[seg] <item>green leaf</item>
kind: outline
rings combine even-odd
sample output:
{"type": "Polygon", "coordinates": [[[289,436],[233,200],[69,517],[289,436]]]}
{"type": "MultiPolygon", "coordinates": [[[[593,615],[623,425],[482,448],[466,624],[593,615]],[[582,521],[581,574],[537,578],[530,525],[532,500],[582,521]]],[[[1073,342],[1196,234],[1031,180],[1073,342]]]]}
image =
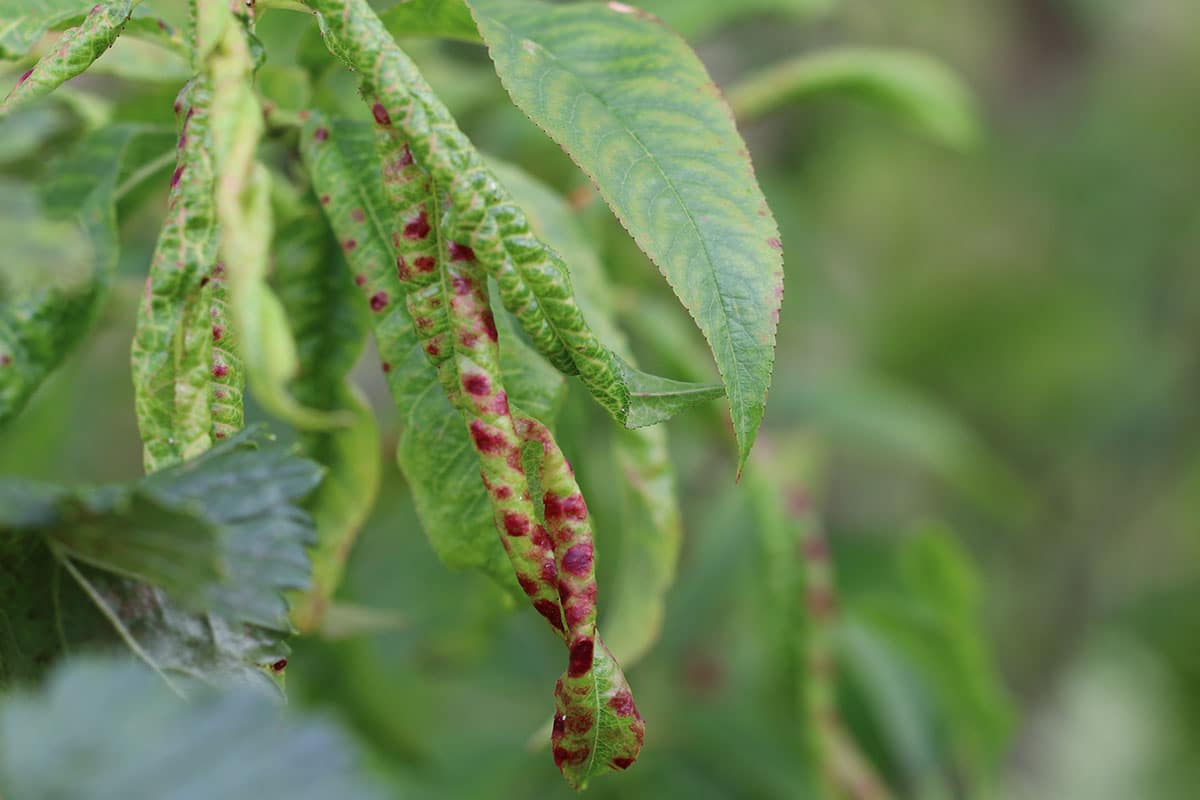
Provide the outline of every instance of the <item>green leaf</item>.
{"type": "Polygon", "coordinates": [[[0,425],[18,413],[44,378],[60,363],[90,328],[106,295],[117,258],[115,200],[132,161],[126,157],[166,143],[156,129],[132,124],[107,127],[85,138],[76,148],[50,165],[42,183],[41,202],[29,191],[18,186],[7,187],[0,198],[0,234],[6,243],[7,256],[0,268],[0,425]]]}
{"type": "Polygon", "coordinates": [[[187,704],[174,697],[145,670],[129,663],[85,658],[58,669],[41,691],[14,693],[0,710],[0,795],[23,800],[46,800],[68,797],[80,800],[144,797],[183,800],[217,797],[227,800],[325,800],[336,797],[351,800],[369,800],[385,796],[368,782],[350,740],[327,722],[301,721],[261,696],[245,690],[200,693],[187,704]]]}
{"type": "MultiPolygon", "coordinates": [[[[48,93],[69,79],[82,73],[113,44],[132,12],[133,0],[103,0],[94,6],[79,26],[65,32],[53,51],[39,60],[31,70],[22,75],[17,84],[0,104],[0,116],[24,103],[48,93]]],[[[0,18],[0,41],[3,36],[3,18],[0,18]]]]}
{"type": "Polygon", "coordinates": [[[0,677],[37,674],[62,648],[117,643],[117,636],[158,668],[207,682],[230,677],[271,685],[262,668],[275,664],[288,652],[281,638],[291,631],[283,593],[308,588],[309,566],[305,548],[316,542],[312,522],[298,504],[321,479],[317,465],[293,456],[261,434],[249,432],[221,443],[196,459],[158,472],[131,485],[76,490],[11,484],[0,490],[0,499],[9,500],[0,519],[0,544],[0,575],[6,576],[5,608],[19,609],[25,602],[41,612],[5,617],[0,625],[0,677]],[[106,638],[104,623],[95,621],[97,607],[113,626],[106,638]],[[127,579],[128,574],[151,581],[171,592],[127,579]],[[215,543],[216,553],[202,552],[206,541],[215,543]],[[97,566],[74,567],[75,558],[97,566]]]}
{"type": "MultiPolygon", "coordinates": [[[[661,426],[618,432],[614,445],[624,498],[620,544],[619,570],[612,580],[610,608],[604,624],[607,645],[627,669],[639,661],[659,637],[665,612],[665,594],[673,583],[682,537],[682,524],[676,491],[674,470],[669,458],[665,428],[661,426]]],[[[589,325],[625,359],[633,360],[623,332],[618,328],[613,311],[614,301],[601,263],[579,221],[561,196],[517,167],[490,158],[489,165],[529,215],[535,233],[570,261],[578,302],[589,325]]]]}
{"type": "Polygon", "coordinates": [[[144,466],[149,473],[207,451],[214,439],[242,428],[242,370],[231,340],[233,333],[221,320],[226,279],[224,270],[218,268],[217,220],[213,202],[214,175],[211,134],[211,93],[208,80],[200,76],[182,91],[175,107],[180,123],[179,147],[164,220],[154,252],[142,302],[139,306],[131,355],[137,417],[144,448],[144,466]]]}
{"type": "Polygon", "coordinates": [[[740,0],[736,2],[706,3],[693,0],[639,0],[636,5],[659,16],[675,30],[690,38],[701,38],[728,24],[753,16],[770,15],[803,19],[826,12],[835,6],[837,0],[740,0]]]}
{"type": "Polygon", "coordinates": [[[947,146],[966,149],[978,142],[980,130],[977,107],[972,93],[959,77],[941,61],[919,52],[858,47],[841,47],[799,57],[777,64],[743,80],[730,89],[728,98],[739,120],[757,119],[779,108],[814,95],[833,93],[857,97],[888,110],[920,131],[947,146]]]}
{"type": "Polygon", "coordinates": [[[0,59],[14,59],[25,55],[47,30],[73,17],[83,13],[95,3],[90,0],[0,0],[0,59]]]}
{"type": "Polygon", "coordinates": [[[296,398],[308,408],[345,412],[354,420],[350,426],[333,431],[304,433],[300,438],[306,454],[326,468],[325,478],[306,504],[317,526],[318,544],[312,553],[313,569],[312,587],[306,594],[293,598],[292,619],[303,633],[318,627],[341,578],[344,564],[358,532],[373,507],[380,480],[379,430],[369,403],[348,377],[362,351],[368,328],[366,305],[315,201],[300,200],[295,216],[279,227],[275,246],[277,291],[296,338],[300,375],[292,385],[296,398]]]}
{"type": "Polygon", "coordinates": [[[403,0],[399,4],[381,14],[380,18],[390,33],[397,38],[428,36],[447,38],[478,43],[481,39],[468,9],[461,0],[403,0]]]}
{"type": "Polygon", "coordinates": [[[889,584],[876,581],[858,592],[851,605],[855,620],[880,641],[878,647],[890,649],[894,657],[919,680],[932,703],[931,713],[948,735],[935,737],[953,750],[952,759],[969,767],[978,781],[985,781],[993,772],[1003,752],[1012,723],[1012,709],[980,625],[981,593],[977,571],[965,549],[946,531],[932,526],[906,540],[894,557],[895,577],[889,584]]]}
{"type": "Polygon", "coordinates": [[[650,422],[684,405],[677,400],[701,401],[712,395],[709,387],[682,386],[661,382],[630,386],[640,378],[587,327],[576,302],[567,268],[557,253],[532,236],[526,216],[492,174],[413,63],[394,42],[365,0],[308,0],[319,13],[326,46],[361,76],[363,97],[368,100],[379,129],[410,149],[404,158],[413,159],[447,195],[453,211],[447,235],[455,241],[468,246],[498,285],[501,302],[512,312],[539,352],[567,375],[578,375],[596,400],[623,424],[650,422]],[[645,410],[654,403],[665,409],[655,416],[645,410]]]}
{"type": "Polygon", "coordinates": [[[132,485],[76,490],[31,486],[26,481],[4,482],[0,494],[11,502],[0,517],[0,532],[41,535],[69,556],[110,572],[155,584],[194,609],[212,611],[257,624],[287,629],[287,609],[281,595],[286,590],[307,587],[309,566],[304,549],[313,540],[312,521],[295,506],[320,481],[320,471],[313,463],[296,458],[280,447],[261,447],[262,435],[244,434],[221,444],[193,460],[158,472],[132,485]]]}
{"type": "MultiPolygon", "coordinates": [[[[398,451],[398,460],[412,491],[422,526],[441,560],[452,569],[478,568],[508,588],[516,590],[513,571],[499,542],[485,487],[480,483],[478,459],[460,415],[445,397],[434,369],[419,344],[404,302],[389,302],[369,318],[385,374],[404,427],[398,451]]],[[[314,113],[301,132],[301,150],[312,184],[365,298],[403,296],[384,222],[390,212],[384,199],[372,127],[340,120],[329,121],[314,113]]],[[[557,414],[565,394],[565,382],[544,360],[521,342],[503,316],[496,321],[503,332],[501,358],[511,401],[542,419],[552,420],[557,414]]]]}
{"type": "Polygon", "coordinates": [[[270,175],[255,157],[265,127],[252,83],[255,66],[247,31],[239,24],[225,26],[207,58],[206,72],[212,84],[213,154],[216,184],[215,205],[219,231],[219,253],[227,270],[231,318],[251,393],[260,404],[272,414],[303,430],[327,430],[348,425],[352,421],[346,413],[321,411],[303,406],[291,393],[287,384],[300,372],[296,345],[281,303],[267,283],[273,226],[270,202],[270,175]]]}
{"type": "MultiPolygon", "coordinates": [[[[624,226],[660,269],[703,331],[713,351],[729,397],[741,467],[748,456],[762,418],[774,360],[775,335],[782,298],[782,262],[779,235],[729,111],[701,62],[683,41],[643,13],[623,4],[552,6],[531,0],[468,0],[498,72],[513,101],[569,153],[595,183],[624,226]]],[[[650,385],[652,393],[669,387],[650,385]]]]}

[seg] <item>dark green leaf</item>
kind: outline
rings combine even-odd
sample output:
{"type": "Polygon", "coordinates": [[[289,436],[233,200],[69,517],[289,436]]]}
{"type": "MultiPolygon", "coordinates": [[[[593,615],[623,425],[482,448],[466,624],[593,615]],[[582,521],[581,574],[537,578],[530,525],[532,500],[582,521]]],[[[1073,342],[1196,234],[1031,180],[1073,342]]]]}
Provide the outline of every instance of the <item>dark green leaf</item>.
{"type": "Polygon", "coordinates": [[[475,42],[481,41],[478,32],[467,8],[461,0],[404,0],[379,16],[389,31],[397,38],[424,36],[433,36],[475,42]]]}

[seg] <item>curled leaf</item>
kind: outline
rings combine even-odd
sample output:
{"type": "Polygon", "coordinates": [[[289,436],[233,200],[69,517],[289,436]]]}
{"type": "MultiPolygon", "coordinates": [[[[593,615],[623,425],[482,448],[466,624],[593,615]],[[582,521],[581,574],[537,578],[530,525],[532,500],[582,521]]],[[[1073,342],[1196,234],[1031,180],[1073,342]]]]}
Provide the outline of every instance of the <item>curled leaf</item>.
{"type": "Polygon", "coordinates": [[[79,26],[65,32],[52,52],[40,59],[34,67],[20,77],[16,85],[0,103],[0,116],[26,102],[49,93],[69,79],[83,72],[113,44],[131,15],[133,6],[132,0],[103,0],[94,6],[79,26]]]}

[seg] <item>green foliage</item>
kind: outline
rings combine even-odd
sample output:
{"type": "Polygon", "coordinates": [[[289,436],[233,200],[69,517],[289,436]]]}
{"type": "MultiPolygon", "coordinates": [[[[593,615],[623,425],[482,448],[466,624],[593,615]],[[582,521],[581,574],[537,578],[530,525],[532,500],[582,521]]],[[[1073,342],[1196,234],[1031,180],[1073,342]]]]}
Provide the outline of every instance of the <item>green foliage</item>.
{"type": "Polygon", "coordinates": [[[858,96],[888,109],[927,135],[949,146],[967,148],[975,144],[979,136],[979,123],[972,95],[957,75],[942,63],[922,53],[855,47],[843,47],[806,55],[775,65],[745,79],[730,89],[729,101],[739,119],[750,121],[757,119],[787,103],[812,95],[836,93],[858,96]]]}
{"type": "Polygon", "coordinates": [[[232,800],[348,798],[354,800],[384,797],[380,790],[362,777],[356,752],[347,737],[328,722],[298,719],[293,714],[281,719],[272,703],[247,690],[203,693],[183,705],[143,670],[131,664],[104,660],[81,660],[54,672],[43,690],[12,695],[0,710],[0,790],[5,796],[41,800],[67,796],[81,800],[141,796],[187,800],[218,796],[232,800]],[[105,727],[79,726],[79,718],[114,721],[105,727]],[[219,772],[195,769],[199,758],[221,765],[219,772]]]}
{"type": "Polygon", "coordinates": [[[56,50],[42,58],[32,69],[22,75],[17,84],[0,104],[0,116],[21,105],[48,93],[66,81],[88,69],[114,42],[132,13],[133,0],[103,0],[94,6],[78,27],[68,30],[62,37],[56,50]]]}
{"type": "Polygon", "coordinates": [[[655,261],[710,343],[729,396],[741,467],[745,463],[761,422],[774,359],[775,330],[784,287],[779,235],[729,111],[703,65],[687,46],[659,25],[621,4],[550,7],[540,3],[471,0],[470,4],[500,76],[515,103],[566,150],[592,180],[639,246],[655,261]]]}
{"type": "MultiPolygon", "coordinates": [[[[979,125],[968,92],[939,62],[907,51],[837,47],[805,55],[779,51],[796,21],[833,7],[824,0],[617,3],[474,0],[294,0],[14,4],[0,0],[0,54],[32,67],[0,108],[0,233],[12,252],[0,270],[0,424],[12,421],[44,382],[1,461],[31,478],[0,478],[0,790],[6,796],[376,796],[353,776],[346,744],[320,726],[294,727],[271,709],[288,673],[295,702],[329,702],[365,733],[400,796],[546,797],[587,787],[603,796],[884,797],[993,792],[1013,719],[982,625],[986,596],[969,552],[939,529],[908,534],[896,545],[848,536],[859,513],[895,525],[918,507],[814,474],[848,456],[893,459],[999,525],[1036,515],[1031,491],[1003,450],[934,392],[916,392],[865,363],[877,355],[807,331],[790,334],[793,365],[838,356],[836,369],[783,371],[784,413],[751,461],[772,377],[783,292],[782,239],[736,125],[827,91],[860,95],[947,145],[970,145],[979,125]],[[118,482],[74,487],[32,478],[80,439],[78,475],[103,465],[118,482]],[[711,44],[714,73],[733,86],[728,104],[698,57],[668,25],[711,44]],[[101,665],[86,654],[128,649],[159,676],[101,665]],[[132,327],[132,393],[110,354],[132,327]],[[262,414],[284,424],[285,448],[245,425],[262,414]],[[502,621],[522,597],[548,627],[502,621]],[[147,478],[125,457],[136,420],[147,478]],[[560,662],[566,656],[551,715],[548,665],[560,662]],[[98,319],[105,323],[77,360],[66,360],[98,319]],[[381,443],[396,449],[399,472],[380,463],[381,443]],[[441,564],[484,574],[433,578],[441,564]],[[658,424],[699,405],[671,433],[658,424]],[[542,722],[534,748],[520,744],[542,722]]],[[[798,196],[820,181],[819,164],[783,171],[820,148],[824,109],[782,137],[767,124],[752,133],[770,196],[787,198],[788,232],[816,259],[822,219],[798,196]]],[[[836,308],[819,270],[796,271],[808,319],[836,308]]]]}

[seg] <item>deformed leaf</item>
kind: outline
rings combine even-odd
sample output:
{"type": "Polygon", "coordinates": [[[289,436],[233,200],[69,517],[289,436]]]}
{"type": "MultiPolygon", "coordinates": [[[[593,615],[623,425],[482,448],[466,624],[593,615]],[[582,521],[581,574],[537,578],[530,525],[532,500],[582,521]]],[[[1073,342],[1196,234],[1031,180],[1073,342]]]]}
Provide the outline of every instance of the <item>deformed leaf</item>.
{"type": "MultiPolygon", "coordinates": [[[[21,104],[49,93],[67,80],[83,72],[113,44],[132,12],[133,0],[100,0],[78,26],[64,33],[53,51],[45,56],[30,70],[22,75],[15,86],[0,104],[0,116],[21,104]]],[[[0,17],[0,27],[5,23],[0,17]]],[[[0,29],[0,38],[4,35],[0,29]]]]}
{"type": "Polygon", "coordinates": [[[219,797],[223,800],[329,800],[371,800],[385,796],[365,778],[362,765],[348,738],[327,722],[302,721],[289,714],[282,717],[276,704],[246,689],[202,692],[185,704],[164,688],[148,671],[134,664],[114,660],[82,659],[56,670],[45,687],[35,693],[27,690],[9,697],[0,712],[0,795],[23,800],[46,800],[68,797],[80,800],[144,797],[184,800],[219,797]]]}
{"type": "MultiPolygon", "coordinates": [[[[404,295],[383,221],[389,212],[384,198],[371,127],[312,115],[301,134],[301,149],[313,186],[365,297],[362,302],[373,309],[370,321],[385,373],[404,426],[398,453],[399,462],[412,491],[422,526],[442,561],[453,569],[478,568],[508,588],[516,588],[508,561],[498,539],[485,488],[480,484],[478,460],[460,416],[443,394],[437,375],[419,344],[404,302],[389,302],[404,295]]],[[[505,335],[501,357],[513,402],[544,419],[553,419],[561,404],[566,383],[547,363],[512,335],[505,335]]],[[[503,331],[512,331],[503,317],[496,321],[503,331]]]]}
{"type": "MultiPolygon", "coordinates": [[[[515,103],[567,151],[589,176],[638,245],[657,264],[706,337],[715,356],[730,402],[741,467],[749,454],[762,419],[774,361],[775,334],[784,286],[780,237],[729,109],[698,58],[682,40],[648,15],[622,3],[551,5],[533,0],[468,0],[502,82],[515,103]]],[[[668,388],[660,383],[651,393],[668,388]]]]}
{"type": "Polygon", "coordinates": [[[743,80],[729,90],[729,100],[739,120],[753,120],[781,107],[813,95],[836,93],[859,97],[889,110],[935,140],[952,147],[968,148],[978,140],[980,128],[976,104],[970,91],[960,78],[941,61],[920,52],[860,47],[840,47],[801,56],[772,66],[743,80]]]}
{"type": "MultiPolygon", "coordinates": [[[[620,473],[624,504],[620,542],[619,570],[611,580],[609,611],[604,621],[607,645],[627,669],[640,660],[659,637],[665,612],[665,594],[673,583],[682,537],[682,523],[664,427],[658,426],[618,432],[613,446],[620,473]]],[[[572,266],[572,277],[581,309],[591,326],[628,361],[634,360],[612,311],[614,302],[599,259],[577,219],[562,197],[517,167],[492,159],[488,163],[529,214],[535,232],[565,257],[572,266]]]]}
{"type": "MultiPolygon", "coordinates": [[[[300,371],[295,342],[281,303],[267,283],[273,227],[270,203],[270,174],[256,159],[256,150],[264,129],[262,114],[252,83],[255,61],[248,33],[241,24],[220,23],[222,30],[206,60],[206,74],[212,85],[212,143],[216,182],[215,205],[219,232],[219,252],[227,273],[231,322],[238,340],[249,386],[257,401],[271,413],[303,430],[327,430],[347,425],[351,421],[346,413],[323,411],[302,406],[291,393],[288,384],[300,371]]],[[[217,35],[202,28],[202,36],[217,35]]]]}
{"type": "MultiPolygon", "coordinates": [[[[398,148],[395,162],[415,163],[428,174],[449,205],[446,236],[468,249],[497,284],[502,304],[512,313],[539,352],[566,375],[578,375],[593,397],[622,424],[629,424],[632,408],[657,401],[665,411],[677,409],[687,400],[701,401],[708,396],[707,386],[700,391],[661,383],[646,391],[630,386],[631,375],[620,356],[607,347],[586,324],[575,298],[567,268],[558,254],[532,235],[526,216],[497,180],[408,56],[398,47],[365,0],[307,0],[318,13],[327,47],[361,76],[362,89],[379,131],[409,149],[404,157],[398,148]]],[[[642,421],[654,421],[643,409],[637,409],[642,421]]],[[[419,214],[406,222],[419,223],[419,214]]]]}

